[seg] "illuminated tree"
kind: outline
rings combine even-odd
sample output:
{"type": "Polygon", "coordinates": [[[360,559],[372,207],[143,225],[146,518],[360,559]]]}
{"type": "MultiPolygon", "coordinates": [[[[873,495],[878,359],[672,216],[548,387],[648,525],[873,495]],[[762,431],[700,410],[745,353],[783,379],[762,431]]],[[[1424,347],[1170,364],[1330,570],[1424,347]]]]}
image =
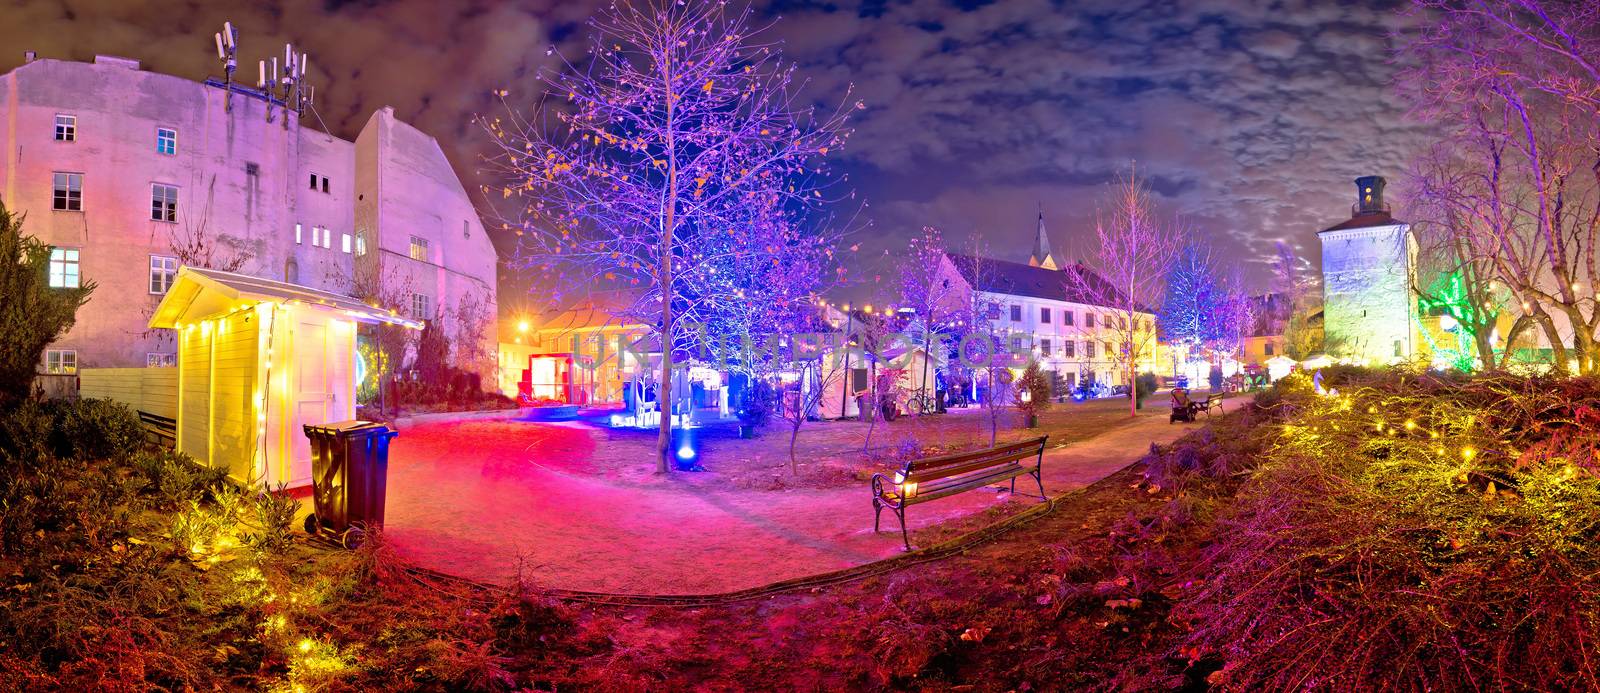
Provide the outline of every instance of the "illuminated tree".
{"type": "MultiPolygon", "coordinates": [[[[1600,183],[1596,152],[1600,150],[1600,36],[1592,29],[1600,12],[1600,1],[1544,2],[1537,0],[1483,0],[1467,3],[1415,0],[1412,8],[1422,30],[1405,34],[1398,52],[1403,63],[1412,66],[1403,74],[1402,91],[1413,103],[1415,113],[1444,133],[1441,141],[1415,173],[1413,182],[1453,241],[1451,251],[1486,271],[1485,279],[1501,283],[1526,322],[1540,326],[1554,350],[1555,368],[1565,371],[1571,361],[1582,374],[1600,373],[1600,311],[1594,288],[1600,284],[1600,262],[1595,245],[1600,238],[1600,183]]],[[[1467,277],[1469,292],[1481,284],[1467,277]]]]}
{"type": "Polygon", "coordinates": [[[1104,307],[1105,330],[1110,333],[1116,351],[1111,355],[1125,371],[1129,388],[1130,416],[1137,416],[1136,378],[1139,364],[1153,354],[1156,344],[1156,331],[1149,314],[1162,298],[1165,279],[1162,269],[1169,266],[1179,247],[1183,235],[1174,223],[1157,220],[1147,188],[1131,167],[1129,173],[1118,180],[1097,217],[1096,229],[1098,243],[1093,255],[1093,266],[1073,265],[1064,270],[1069,293],[1085,297],[1085,303],[1104,307]]]}
{"type": "Polygon", "coordinates": [[[1165,289],[1157,322],[1160,336],[1170,343],[1195,351],[1208,351],[1218,358],[1233,356],[1239,349],[1252,322],[1250,303],[1238,273],[1227,273],[1214,261],[1209,244],[1195,237],[1178,250],[1168,268],[1165,289]]]}
{"type": "Polygon", "coordinates": [[[730,264],[782,263],[785,250],[816,232],[810,214],[833,199],[827,192],[834,183],[824,157],[845,144],[847,115],[861,103],[818,112],[799,97],[793,68],[752,23],[752,9],[722,3],[661,1],[611,4],[592,21],[593,36],[586,58],[555,74],[543,73],[547,100],[530,120],[508,108],[505,117],[479,119],[499,148],[488,164],[506,180],[497,193],[504,206],[504,227],[517,230],[519,242],[511,267],[565,292],[617,286],[633,288],[635,300],[615,313],[616,320],[651,326],[662,345],[659,373],[662,419],[658,437],[658,471],[671,468],[671,386],[678,351],[699,350],[698,336],[729,313],[730,303],[749,303],[750,284],[713,272],[730,264]]]}
{"type": "MultiPolygon", "coordinates": [[[[951,281],[947,248],[940,230],[932,226],[924,226],[920,237],[914,238],[909,243],[907,260],[900,265],[899,307],[910,309],[915,317],[912,322],[913,334],[928,357],[920,368],[924,371],[932,365],[934,351],[933,336],[937,334],[950,335],[957,331],[962,305],[959,283],[951,281]]],[[[919,396],[925,396],[926,372],[913,373],[919,396]]]]}
{"type": "Polygon", "coordinates": [[[1291,246],[1281,241],[1276,244],[1276,256],[1272,264],[1272,290],[1286,306],[1286,313],[1281,327],[1287,355],[1298,360],[1304,360],[1323,350],[1323,334],[1311,324],[1311,316],[1319,309],[1302,275],[1300,259],[1291,246]]]}

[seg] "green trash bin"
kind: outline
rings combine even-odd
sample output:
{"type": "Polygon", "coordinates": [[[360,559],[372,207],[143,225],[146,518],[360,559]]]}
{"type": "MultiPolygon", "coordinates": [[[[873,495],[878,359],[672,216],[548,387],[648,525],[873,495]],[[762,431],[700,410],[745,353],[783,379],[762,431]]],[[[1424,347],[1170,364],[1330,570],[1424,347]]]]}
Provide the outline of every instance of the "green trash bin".
{"type": "Polygon", "coordinates": [[[304,431],[311,444],[314,512],[305,519],[305,530],[313,535],[325,530],[333,534],[344,548],[354,548],[360,544],[366,532],[383,524],[386,492],[387,454],[390,440],[398,433],[385,424],[354,420],[320,425],[304,425],[304,431]]]}

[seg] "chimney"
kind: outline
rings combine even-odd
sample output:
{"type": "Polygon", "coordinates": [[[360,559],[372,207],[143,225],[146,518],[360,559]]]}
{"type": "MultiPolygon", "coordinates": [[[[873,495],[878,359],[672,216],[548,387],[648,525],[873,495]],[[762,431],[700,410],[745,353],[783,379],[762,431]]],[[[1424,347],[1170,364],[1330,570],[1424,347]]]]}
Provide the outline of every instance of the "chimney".
{"type": "Polygon", "coordinates": [[[1390,209],[1383,199],[1383,193],[1386,182],[1382,176],[1364,176],[1355,179],[1358,192],[1358,200],[1353,209],[1353,216],[1363,216],[1389,213],[1390,209]]]}
{"type": "Polygon", "coordinates": [[[30,50],[24,52],[24,64],[28,64],[36,60],[37,55],[35,51],[30,50]]]}

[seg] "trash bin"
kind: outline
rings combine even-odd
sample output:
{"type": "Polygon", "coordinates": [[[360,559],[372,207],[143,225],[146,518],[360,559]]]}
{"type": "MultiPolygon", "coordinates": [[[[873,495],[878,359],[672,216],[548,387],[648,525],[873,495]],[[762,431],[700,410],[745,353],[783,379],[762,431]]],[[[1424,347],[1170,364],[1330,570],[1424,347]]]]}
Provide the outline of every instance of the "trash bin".
{"type": "Polygon", "coordinates": [[[311,445],[314,512],[306,518],[305,529],[310,535],[325,530],[333,533],[345,548],[354,548],[360,544],[367,530],[383,525],[386,490],[387,455],[390,440],[398,434],[385,424],[362,421],[346,421],[334,423],[303,426],[311,445]]]}

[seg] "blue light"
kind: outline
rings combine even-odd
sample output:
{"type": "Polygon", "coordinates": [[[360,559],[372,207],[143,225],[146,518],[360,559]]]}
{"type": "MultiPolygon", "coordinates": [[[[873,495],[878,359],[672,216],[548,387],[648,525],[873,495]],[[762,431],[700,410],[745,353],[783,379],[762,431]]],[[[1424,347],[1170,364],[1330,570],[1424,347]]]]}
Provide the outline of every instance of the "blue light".
{"type": "Polygon", "coordinates": [[[677,456],[680,460],[689,461],[694,459],[696,455],[695,451],[689,444],[685,443],[678,448],[677,452],[677,456]]]}

